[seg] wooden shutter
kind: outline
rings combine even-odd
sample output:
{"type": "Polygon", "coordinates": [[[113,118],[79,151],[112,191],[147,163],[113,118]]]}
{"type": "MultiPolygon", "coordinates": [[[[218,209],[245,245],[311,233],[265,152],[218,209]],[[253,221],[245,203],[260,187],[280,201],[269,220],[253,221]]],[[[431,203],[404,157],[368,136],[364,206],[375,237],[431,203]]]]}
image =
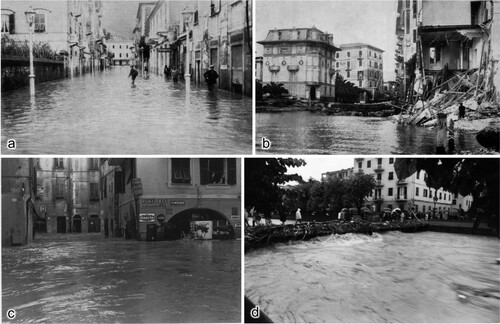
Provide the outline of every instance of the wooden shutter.
{"type": "Polygon", "coordinates": [[[15,16],[16,15],[12,14],[10,15],[9,16],[9,34],[14,34],[15,32],[15,16]]]}

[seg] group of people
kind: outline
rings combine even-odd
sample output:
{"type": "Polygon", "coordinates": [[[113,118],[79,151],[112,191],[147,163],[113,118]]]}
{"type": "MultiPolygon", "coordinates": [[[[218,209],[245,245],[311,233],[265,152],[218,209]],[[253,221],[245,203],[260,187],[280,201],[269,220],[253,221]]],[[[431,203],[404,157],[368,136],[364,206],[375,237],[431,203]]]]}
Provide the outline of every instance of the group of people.
{"type": "MultiPolygon", "coordinates": [[[[249,210],[245,208],[245,225],[250,227],[250,217],[252,220],[252,226],[262,225],[261,221],[264,219],[266,227],[272,225],[272,219],[279,215],[279,219],[282,225],[285,225],[287,220],[287,216],[285,212],[272,211],[265,215],[256,211],[255,207],[253,207],[249,210]]],[[[296,219],[295,226],[299,223],[302,224],[302,219],[301,210],[299,207],[295,213],[295,221],[296,219]]]]}
{"type": "MultiPolygon", "coordinates": [[[[209,91],[213,91],[216,83],[219,77],[218,73],[214,69],[214,65],[211,65],[209,69],[204,74],[205,81],[207,85],[209,91]]],[[[176,84],[179,80],[179,70],[174,67],[173,70],[165,64],[164,70],[164,74],[165,78],[170,79],[171,76],[173,81],[176,84]]],[[[132,78],[132,85],[135,85],[135,80],[139,74],[134,65],[133,64],[129,66],[131,67],[130,72],[128,76],[132,78]]]]}

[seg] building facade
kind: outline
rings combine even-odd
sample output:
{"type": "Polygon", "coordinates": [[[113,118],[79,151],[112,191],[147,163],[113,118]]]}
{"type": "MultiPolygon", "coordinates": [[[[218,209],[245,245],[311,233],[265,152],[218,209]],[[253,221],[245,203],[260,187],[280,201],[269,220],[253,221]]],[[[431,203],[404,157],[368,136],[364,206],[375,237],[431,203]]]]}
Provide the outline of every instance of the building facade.
{"type": "Polygon", "coordinates": [[[344,169],[336,171],[332,171],[324,173],[322,173],[322,181],[326,181],[332,179],[345,179],[351,177],[354,173],[353,168],[347,168],[349,169],[344,169]]]}
{"type": "Polygon", "coordinates": [[[383,79],[383,50],[368,44],[360,43],[338,45],[342,50],[336,53],[336,57],[335,68],[340,75],[347,81],[351,82],[357,87],[365,89],[369,91],[374,95],[376,91],[382,91],[384,82],[383,79]]]}
{"type": "Polygon", "coordinates": [[[102,202],[101,207],[103,211],[105,227],[111,236],[123,236],[140,240],[172,240],[191,235],[193,222],[202,221],[211,222],[214,238],[239,237],[241,229],[241,181],[240,177],[241,169],[240,159],[230,158],[191,158],[135,159],[110,158],[101,162],[101,182],[102,202]]]}
{"type": "Polygon", "coordinates": [[[31,243],[33,239],[34,225],[37,219],[36,209],[34,205],[34,194],[33,189],[34,185],[33,160],[25,158],[4,158],[2,161],[2,171],[1,175],[2,179],[2,209],[1,214],[2,222],[1,226],[2,234],[2,246],[19,245],[26,245],[31,243]]]}
{"type": "Polygon", "coordinates": [[[33,33],[33,41],[47,43],[55,53],[63,56],[68,76],[74,76],[93,71],[105,67],[107,55],[104,35],[102,27],[103,8],[101,0],[91,1],[80,0],[76,1],[49,1],[42,3],[38,1],[2,1],[1,7],[2,15],[2,35],[5,34],[17,41],[23,42],[29,39],[29,27],[25,17],[25,12],[31,8],[36,12],[33,33]]]}
{"type": "Polygon", "coordinates": [[[101,233],[102,219],[100,214],[99,189],[100,172],[98,158],[38,158],[34,160],[35,184],[35,196],[34,205],[41,218],[36,225],[36,231],[44,233],[101,233]]]}
{"type": "Polygon", "coordinates": [[[282,83],[292,96],[313,100],[322,100],[333,101],[335,96],[335,53],[341,49],[333,45],[333,35],[320,31],[316,27],[310,28],[295,28],[270,30],[265,40],[259,41],[264,47],[263,59],[264,65],[262,75],[264,85],[271,82],[282,83]]]}
{"type": "Polygon", "coordinates": [[[162,74],[165,66],[179,71],[181,76],[189,73],[193,82],[198,83],[204,83],[203,75],[212,64],[219,75],[218,85],[220,89],[241,93],[250,96],[252,92],[252,23],[252,1],[226,1],[222,0],[202,1],[170,1],[163,0],[154,2],[154,7],[147,3],[150,12],[139,11],[145,13],[138,15],[136,34],[137,48],[144,47],[141,42],[149,45],[149,68],[152,72],[162,74]]]}
{"type": "Polygon", "coordinates": [[[134,63],[133,58],[134,60],[134,46],[132,40],[125,40],[113,39],[107,41],[108,52],[112,53],[110,60],[111,65],[129,65],[131,62],[134,63]]]}
{"type": "Polygon", "coordinates": [[[393,209],[398,208],[409,211],[413,209],[415,213],[419,212],[424,213],[428,212],[437,214],[441,213],[445,218],[452,212],[453,208],[458,208],[459,204],[466,212],[470,207],[472,200],[471,196],[464,197],[455,195],[442,189],[436,190],[428,187],[425,182],[426,173],[423,171],[417,172],[405,179],[398,179],[394,167],[395,158],[356,158],[354,164],[353,173],[361,171],[366,174],[372,174],[375,176],[376,186],[371,195],[367,198],[367,202],[375,212],[379,212],[387,208],[393,209]]]}

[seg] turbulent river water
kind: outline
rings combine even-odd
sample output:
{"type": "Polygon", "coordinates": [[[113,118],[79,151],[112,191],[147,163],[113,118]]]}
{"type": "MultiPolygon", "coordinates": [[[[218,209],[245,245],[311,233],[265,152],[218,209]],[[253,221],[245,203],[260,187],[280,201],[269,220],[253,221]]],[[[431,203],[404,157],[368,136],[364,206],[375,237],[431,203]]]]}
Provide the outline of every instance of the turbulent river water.
{"type": "Polygon", "coordinates": [[[100,323],[105,322],[239,322],[241,318],[241,241],[208,241],[142,242],[119,239],[106,239],[93,235],[61,235],[56,238],[37,238],[31,246],[2,249],[2,321],[7,322],[6,314],[9,309],[16,310],[16,317],[12,322],[100,323]]]}
{"type": "MultiPolygon", "coordinates": [[[[318,113],[313,113],[305,111],[297,112],[269,113],[256,113],[256,143],[257,153],[267,154],[272,153],[301,154],[435,154],[436,131],[431,128],[399,125],[388,118],[343,116],[328,116],[318,113]],[[260,149],[263,137],[271,141],[271,147],[267,150],[260,149]]],[[[455,131],[455,145],[456,151],[472,151],[482,148],[475,138],[475,134],[463,131],[455,131]]]]}
{"type": "Polygon", "coordinates": [[[411,234],[395,232],[370,236],[350,234],[339,236],[332,236],[290,245],[283,244],[245,254],[245,295],[263,310],[273,321],[280,322],[500,322],[500,266],[496,262],[500,252],[499,240],[495,238],[430,232],[411,234]]]}

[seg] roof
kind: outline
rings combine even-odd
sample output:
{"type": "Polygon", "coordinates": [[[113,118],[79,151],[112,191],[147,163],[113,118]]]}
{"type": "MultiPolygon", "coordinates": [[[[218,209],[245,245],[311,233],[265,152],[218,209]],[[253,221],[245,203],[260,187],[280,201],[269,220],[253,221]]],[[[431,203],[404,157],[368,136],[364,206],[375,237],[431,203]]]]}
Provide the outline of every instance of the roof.
{"type": "Polygon", "coordinates": [[[269,30],[267,37],[264,40],[256,42],[263,45],[267,44],[271,44],[301,42],[307,42],[319,44],[326,46],[335,51],[339,51],[341,49],[335,46],[334,46],[332,42],[333,38],[332,34],[325,33],[313,26],[312,28],[295,28],[279,29],[269,30]],[[313,38],[312,31],[316,32],[315,38],[313,38]]]}
{"type": "Polygon", "coordinates": [[[358,47],[365,47],[373,49],[381,52],[385,52],[385,51],[372,45],[364,43],[350,43],[346,44],[343,44],[337,45],[342,49],[358,47]]]}

